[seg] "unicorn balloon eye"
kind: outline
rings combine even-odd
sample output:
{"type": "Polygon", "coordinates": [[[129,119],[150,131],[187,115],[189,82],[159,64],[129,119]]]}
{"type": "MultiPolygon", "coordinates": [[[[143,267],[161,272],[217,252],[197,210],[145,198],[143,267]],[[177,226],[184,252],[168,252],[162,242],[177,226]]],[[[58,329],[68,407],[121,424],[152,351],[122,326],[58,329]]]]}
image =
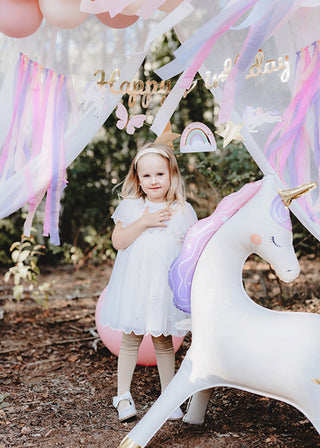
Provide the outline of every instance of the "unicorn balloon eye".
{"type": "Polygon", "coordinates": [[[275,238],[276,237],[272,236],[270,238],[271,241],[275,246],[280,248],[282,246],[278,244],[277,243],[275,240],[275,238]]]}

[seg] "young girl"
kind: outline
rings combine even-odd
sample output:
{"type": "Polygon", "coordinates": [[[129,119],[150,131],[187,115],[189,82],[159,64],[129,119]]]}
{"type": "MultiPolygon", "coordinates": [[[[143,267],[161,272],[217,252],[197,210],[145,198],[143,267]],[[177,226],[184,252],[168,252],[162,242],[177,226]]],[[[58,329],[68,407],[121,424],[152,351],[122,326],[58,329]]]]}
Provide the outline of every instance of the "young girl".
{"type": "MultiPolygon", "coordinates": [[[[168,271],[172,262],[179,252],[186,230],[198,219],[190,204],[185,201],[184,188],[175,157],[171,149],[165,144],[151,143],[140,149],[133,160],[122,188],[122,201],[113,214],[115,226],[112,236],[112,243],[118,253],[108,287],[105,289],[100,321],[103,325],[123,332],[118,361],[118,394],[112,401],[118,412],[119,420],[123,421],[137,414],[130,390],[130,386],[136,364],[140,344],[144,334],[151,334],[156,354],[161,386],[163,391],[174,375],[175,358],[171,335],[182,336],[184,333],[176,329],[175,324],[187,316],[174,307],[172,300],[172,294],[168,284],[168,271]]],[[[184,415],[179,407],[170,418],[180,418],[184,415]]]]}

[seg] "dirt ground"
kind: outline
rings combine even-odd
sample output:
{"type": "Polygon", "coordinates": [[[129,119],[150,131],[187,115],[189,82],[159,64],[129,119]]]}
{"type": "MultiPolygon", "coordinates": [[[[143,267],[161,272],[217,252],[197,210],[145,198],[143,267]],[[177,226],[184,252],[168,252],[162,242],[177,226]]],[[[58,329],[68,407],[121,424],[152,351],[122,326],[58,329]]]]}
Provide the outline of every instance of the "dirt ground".
{"type": "MultiPolygon", "coordinates": [[[[0,324],[1,339],[0,352],[0,448],[16,447],[116,448],[137,421],[119,423],[111,401],[116,392],[116,357],[112,355],[95,334],[95,307],[99,294],[105,286],[110,272],[110,266],[90,267],[77,270],[72,267],[63,267],[43,270],[40,281],[54,281],[54,294],[50,301],[47,313],[26,296],[17,304],[12,298],[12,289],[2,281],[4,272],[0,272],[0,306],[4,312],[0,324]]],[[[221,448],[314,448],[320,445],[320,437],[306,418],[296,409],[284,403],[234,389],[218,388],[213,391],[204,424],[200,426],[188,425],[180,421],[167,421],[149,443],[148,447],[221,448]]],[[[320,292],[319,259],[302,259],[300,277],[290,285],[279,284],[266,263],[251,260],[246,263],[244,273],[245,285],[249,295],[257,302],[269,308],[320,313],[320,292]]],[[[158,396],[160,389],[156,367],[137,366],[133,381],[132,390],[140,419],[158,396]]],[[[192,337],[188,334],[177,354],[177,369],[189,346],[192,337]]]]}

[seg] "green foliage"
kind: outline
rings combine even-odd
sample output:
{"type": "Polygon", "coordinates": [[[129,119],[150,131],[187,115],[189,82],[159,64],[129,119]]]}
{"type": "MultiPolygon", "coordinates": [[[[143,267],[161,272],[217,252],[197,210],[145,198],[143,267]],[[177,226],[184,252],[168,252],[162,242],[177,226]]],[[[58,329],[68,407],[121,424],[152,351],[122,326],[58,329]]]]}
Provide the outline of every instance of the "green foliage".
{"type": "Polygon", "coordinates": [[[83,253],[80,247],[74,246],[69,243],[65,242],[57,246],[49,244],[46,250],[46,263],[53,264],[69,264],[78,265],[79,261],[83,258],[83,253]]]}
{"type": "Polygon", "coordinates": [[[85,239],[85,241],[88,245],[88,249],[86,251],[84,255],[84,260],[89,259],[95,264],[100,264],[107,261],[108,259],[115,260],[115,252],[112,245],[110,238],[106,237],[106,235],[102,235],[97,232],[95,228],[91,226],[87,228],[85,239]]]}
{"type": "Polygon", "coordinates": [[[86,263],[89,262],[96,265],[106,262],[106,261],[115,259],[115,251],[111,243],[110,234],[112,230],[110,226],[110,231],[105,234],[99,234],[93,226],[82,226],[82,232],[83,242],[82,244],[83,248],[65,242],[59,246],[54,246],[50,244],[47,250],[50,259],[60,263],[71,264],[75,266],[80,267],[86,263]]]}
{"type": "Polygon", "coordinates": [[[10,278],[13,277],[13,296],[19,302],[27,288],[27,290],[33,299],[42,306],[47,307],[49,296],[51,292],[51,283],[44,283],[34,290],[34,285],[37,284],[37,279],[40,272],[38,264],[39,257],[44,254],[43,250],[45,247],[36,243],[33,237],[28,237],[22,236],[21,241],[17,241],[12,244],[10,248],[12,262],[14,263],[14,266],[10,267],[4,276],[4,281],[9,282],[10,278]]]}
{"type": "Polygon", "coordinates": [[[205,158],[205,153],[201,156],[197,166],[200,172],[207,176],[209,182],[211,182],[218,190],[221,196],[221,198],[240,188],[246,183],[260,179],[262,177],[262,173],[248,152],[241,143],[239,144],[230,143],[225,149],[220,149],[221,141],[218,139],[218,148],[216,152],[210,153],[210,155],[205,158]]]}
{"type": "Polygon", "coordinates": [[[298,258],[303,255],[307,255],[317,259],[320,255],[320,241],[315,238],[312,234],[308,232],[298,219],[291,213],[291,218],[293,230],[293,242],[295,250],[297,254],[298,258]]]}
{"type": "Polygon", "coordinates": [[[52,287],[54,282],[43,282],[42,284],[38,285],[36,289],[33,288],[33,285],[29,285],[31,286],[30,290],[32,291],[32,299],[40,306],[46,309],[48,309],[49,301],[49,297],[53,296],[53,292],[52,287]]]}
{"type": "Polygon", "coordinates": [[[9,266],[12,262],[10,252],[10,247],[13,241],[20,239],[22,231],[23,220],[19,211],[8,218],[0,220],[0,266],[9,266]]]}

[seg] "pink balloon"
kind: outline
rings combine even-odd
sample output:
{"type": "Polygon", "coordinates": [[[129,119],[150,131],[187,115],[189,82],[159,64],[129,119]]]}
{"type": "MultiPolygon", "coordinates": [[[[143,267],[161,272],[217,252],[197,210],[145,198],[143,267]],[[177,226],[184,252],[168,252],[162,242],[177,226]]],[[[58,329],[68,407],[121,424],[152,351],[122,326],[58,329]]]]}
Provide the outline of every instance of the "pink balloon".
{"type": "Polygon", "coordinates": [[[78,26],[83,23],[90,13],[80,11],[81,0],[39,0],[39,6],[41,11],[43,15],[49,23],[59,28],[66,29],[70,28],[74,28],[78,26]]]}
{"type": "Polygon", "coordinates": [[[99,20],[101,22],[105,25],[106,25],[112,28],[120,29],[125,28],[130,26],[134,23],[139,19],[139,16],[134,15],[130,15],[118,14],[112,18],[108,12],[105,13],[97,14],[96,15],[96,16],[99,20]]]}
{"type": "Polygon", "coordinates": [[[40,26],[43,20],[43,16],[39,8],[37,0],[0,0],[0,32],[10,37],[17,38],[24,38],[34,33],[40,26]]]}
{"type": "MultiPolygon", "coordinates": [[[[113,330],[108,327],[103,327],[100,322],[100,314],[103,301],[103,295],[101,295],[97,303],[95,315],[95,318],[97,330],[100,337],[105,346],[108,348],[110,352],[117,356],[119,355],[120,343],[121,345],[122,332],[113,330]]],[[[151,366],[156,365],[156,356],[154,348],[152,341],[151,334],[144,336],[143,340],[140,346],[137,363],[139,365],[151,366]]],[[[177,337],[173,336],[173,344],[175,352],[178,350],[182,343],[184,337],[177,337]]]]}

